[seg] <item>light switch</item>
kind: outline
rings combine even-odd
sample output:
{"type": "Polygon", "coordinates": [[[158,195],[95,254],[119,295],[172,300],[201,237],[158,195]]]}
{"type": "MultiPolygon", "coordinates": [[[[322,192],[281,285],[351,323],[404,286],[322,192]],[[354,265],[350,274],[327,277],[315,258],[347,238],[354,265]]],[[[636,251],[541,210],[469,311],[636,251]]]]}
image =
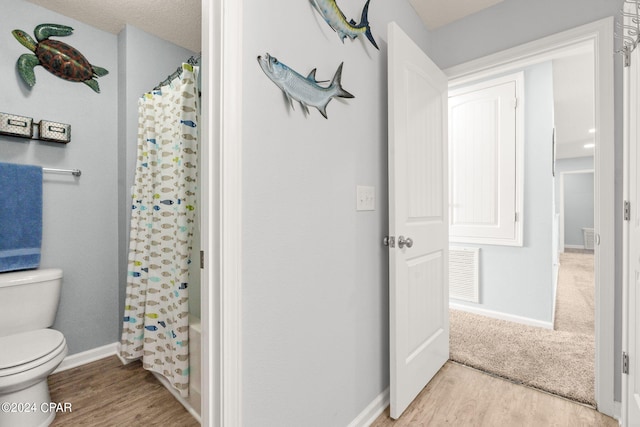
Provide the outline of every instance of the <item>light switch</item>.
{"type": "Polygon", "coordinates": [[[358,185],[356,188],[357,201],[356,210],[359,211],[371,211],[375,210],[375,187],[367,186],[362,186],[358,185]]]}

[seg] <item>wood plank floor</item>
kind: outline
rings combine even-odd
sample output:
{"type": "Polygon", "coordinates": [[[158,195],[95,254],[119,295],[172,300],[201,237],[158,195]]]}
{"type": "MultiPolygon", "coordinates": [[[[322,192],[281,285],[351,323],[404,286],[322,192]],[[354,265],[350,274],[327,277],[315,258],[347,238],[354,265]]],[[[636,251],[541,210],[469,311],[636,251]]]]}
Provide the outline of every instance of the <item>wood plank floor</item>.
{"type": "Polygon", "coordinates": [[[418,396],[401,417],[395,421],[389,418],[389,408],[373,423],[372,427],[409,427],[427,426],[431,427],[444,426],[503,427],[587,426],[618,427],[617,421],[586,406],[510,382],[452,362],[448,362],[418,396]]]}
{"type": "MultiPolygon", "coordinates": [[[[388,409],[373,423],[372,427],[467,426],[508,427],[583,426],[618,427],[617,421],[583,405],[507,381],[449,361],[414,401],[399,420],[391,420],[388,409]]],[[[139,362],[123,366],[117,357],[113,356],[99,361],[53,375],[49,379],[52,401],[58,403],[71,403],[73,412],[58,413],[52,427],[82,426],[141,426],[194,427],[200,425],[148,371],[142,369],[139,362]]]]}
{"type": "Polygon", "coordinates": [[[52,426],[66,427],[71,426],[170,426],[188,427],[200,425],[153,375],[142,368],[140,361],[124,366],[115,355],[104,359],[50,376],[49,381],[52,403],[71,403],[72,412],[59,412],[52,426]]]}

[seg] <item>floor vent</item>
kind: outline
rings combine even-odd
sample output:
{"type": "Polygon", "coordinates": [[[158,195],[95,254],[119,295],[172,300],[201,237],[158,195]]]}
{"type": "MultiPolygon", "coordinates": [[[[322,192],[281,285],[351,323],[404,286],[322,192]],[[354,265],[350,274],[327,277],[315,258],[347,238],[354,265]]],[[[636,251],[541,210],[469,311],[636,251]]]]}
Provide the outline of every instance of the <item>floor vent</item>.
{"type": "Polygon", "coordinates": [[[479,303],[479,248],[450,247],[449,252],[449,294],[450,298],[470,302],[479,303]]]}

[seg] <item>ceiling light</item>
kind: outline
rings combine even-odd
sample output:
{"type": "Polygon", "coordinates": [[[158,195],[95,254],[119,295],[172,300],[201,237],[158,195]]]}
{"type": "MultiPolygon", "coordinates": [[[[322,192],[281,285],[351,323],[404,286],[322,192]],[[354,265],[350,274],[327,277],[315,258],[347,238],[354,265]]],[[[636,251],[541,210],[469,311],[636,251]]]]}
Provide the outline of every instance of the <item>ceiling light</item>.
{"type": "Polygon", "coordinates": [[[584,144],[584,148],[588,149],[589,148],[594,148],[595,146],[595,144],[593,143],[586,143],[588,144],[584,144]]]}
{"type": "Polygon", "coordinates": [[[588,130],[589,133],[594,134],[596,131],[596,129],[594,128],[592,128],[588,130]]]}

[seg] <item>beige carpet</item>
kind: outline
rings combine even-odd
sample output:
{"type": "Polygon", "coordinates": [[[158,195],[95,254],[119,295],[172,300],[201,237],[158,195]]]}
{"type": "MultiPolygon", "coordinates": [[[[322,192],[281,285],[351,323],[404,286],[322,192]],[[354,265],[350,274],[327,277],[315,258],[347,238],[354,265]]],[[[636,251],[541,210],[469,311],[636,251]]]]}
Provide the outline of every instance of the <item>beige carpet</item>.
{"type": "Polygon", "coordinates": [[[594,383],[594,311],[593,254],[562,254],[556,308],[556,330],[543,329],[490,318],[450,309],[451,334],[450,348],[452,360],[526,385],[540,389],[584,403],[595,406],[594,383]]]}
{"type": "Polygon", "coordinates": [[[594,315],[595,311],[594,300],[594,254],[570,253],[563,253],[560,259],[561,263],[556,302],[556,314],[554,330],[594,335],[594,315]]]}

